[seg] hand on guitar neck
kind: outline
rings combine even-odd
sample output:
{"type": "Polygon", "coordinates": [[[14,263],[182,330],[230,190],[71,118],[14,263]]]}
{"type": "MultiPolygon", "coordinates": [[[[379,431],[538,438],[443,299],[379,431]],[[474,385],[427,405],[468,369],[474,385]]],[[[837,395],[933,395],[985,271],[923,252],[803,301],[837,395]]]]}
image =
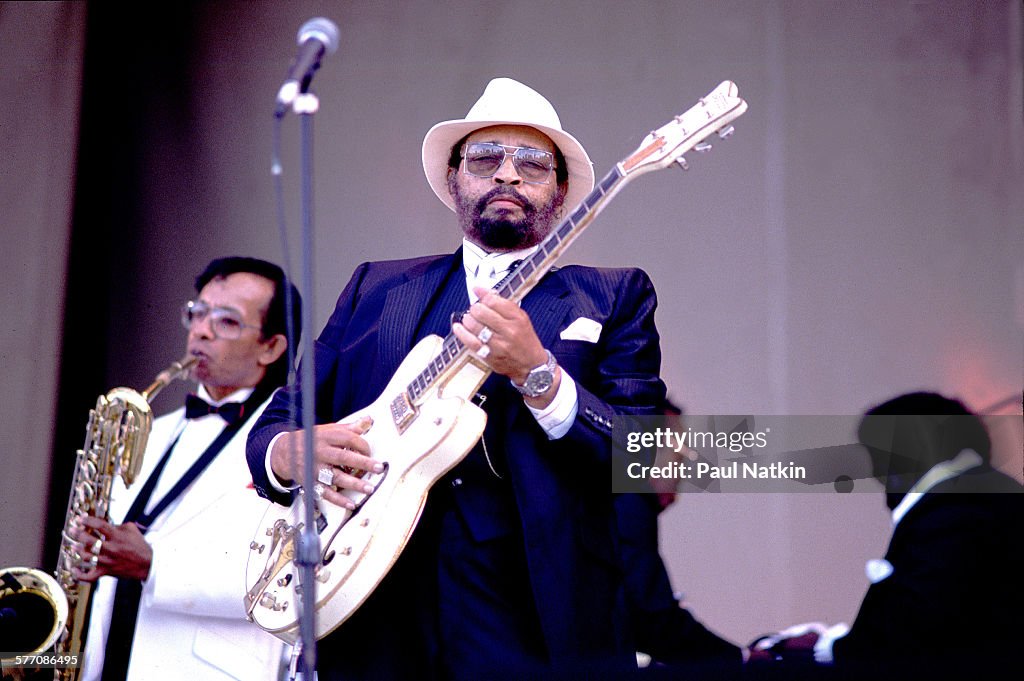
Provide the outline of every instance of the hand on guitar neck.
{"type": "MultiPolygon", "coordinates": [[[[474,291],[480,300],[469,308],[462,321],[453,324],[453,333],[473,352],[480,356],[493,371],[508,377],[516,384],[524,385],[531,370],[547,362],[547,353],[537,336],[529,317],[517,304],[498,295],[494,290],[476,287],[474,291]],[[481,356],[480,351],[486,344],[488,351],[481,356]]],[[[524,396],[525,403],[536,409],[543,409],[551,403],[558,391],[561,379],[561,369],[556,367],[552,386],[537,397],[524,396]]]]}
{"type": "MultiPolygon", "coordinates": [[[[314,478],[318,480],[323,499],[344,508],[355,509],[355,502],[341,494],[341,490],[350,489],[368,494],[373,491],[373,486],[361,479],[366,472],[383,472],[383,464],[370,456],[370,446],[361,436],[369,426],[365,419],[352,423],[334,423],[315,426],[313,430],[314,454],[314,478]]],[[[274,442],[271,453],[271,466],[274,473],[286,487],[304,479],[303,467],[305,447],[304,434],[301,430],[283,434],[274,442]]]]}

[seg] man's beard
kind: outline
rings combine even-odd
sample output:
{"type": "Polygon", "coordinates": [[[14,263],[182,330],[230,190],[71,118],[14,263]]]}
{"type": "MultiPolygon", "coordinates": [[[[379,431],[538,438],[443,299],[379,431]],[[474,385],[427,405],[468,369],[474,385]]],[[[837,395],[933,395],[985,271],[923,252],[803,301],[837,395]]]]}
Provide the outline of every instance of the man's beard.
{"type": "Polygon", "coordinates": [[[503,186],[496,187],[473,204],[463,196],[453,181],[450,186],[462,228],[469,239],[492,251],[504,251],[528,248],[540,243],[549,232],[554,222],[556,212],[561,204],[560,193],[546,206],[539,208],[533,204],[511,187],[503,186]],[[499,196],[512,197],[521,204],[523,215],[516,220],[508,216],[506,211],[500,211],[498,217],[485,217],[483,214],[489,202],[499,196]]]}

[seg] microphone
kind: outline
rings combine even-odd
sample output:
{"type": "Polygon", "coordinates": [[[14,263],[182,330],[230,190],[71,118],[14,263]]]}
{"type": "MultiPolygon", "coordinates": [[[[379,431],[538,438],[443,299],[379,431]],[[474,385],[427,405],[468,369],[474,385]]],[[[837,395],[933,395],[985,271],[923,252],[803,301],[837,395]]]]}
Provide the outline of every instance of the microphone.
{"type": "Polygon", "coordinates": [[[328,19],[321,17],[316,17],[303,24],[297,35],[298,52],[290,68],[285,81],[277,94],[275,112],[275,116],[279,118],[283,116],[299,94],[307,89],[314,74],[319,67],[322,57],[337,51],[339,40],[338,26],[328,19]]]}

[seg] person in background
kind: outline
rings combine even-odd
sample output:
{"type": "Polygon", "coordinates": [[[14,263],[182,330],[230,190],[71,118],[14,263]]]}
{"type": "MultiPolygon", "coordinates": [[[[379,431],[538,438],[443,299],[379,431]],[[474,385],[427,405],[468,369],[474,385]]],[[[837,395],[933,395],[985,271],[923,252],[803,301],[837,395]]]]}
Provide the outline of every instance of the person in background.
{"type": "Polygon", "coordinates": [[[885,501],[892,514],[893,532],[885,558],[869,561],[866,572],[871,583],[852,626],[798,625],[755,646],[752,656],[791,656],[803,650],[844,678],[1016,678],[1020,643],[1024,636],[1024,591],[1019,587],[1024,568],[1022,545],[1024,510],[1021,484],[990,466],[991,441],[981,420],[957,400],[927,391],[901,395],[866,411],[857,435],[871,457],[873,473],[885,486],[885,501]]]}
{"type": "MultiPolygon", "coordinates": [[[[248,544],[268,504],[254,491],[243,451],[248,432],[276,388],[284,384],[288,375],[285,301],[287,282],[279,266],[254,258],[230,257],[213,260],[196,279],[197,297],[182,308],[188,353],[198,359],[189,376],[198,383],[197,394],[189,395],[185,406],[155,420],[138,480],[128,490],[118,477],[111,495],[110,522],[86,516],[76,536],[85,557],[95,556],[95,567],[75,576],[97,583],[84,656],[84,681],[114,680],[167,681],[277,680],[283,643],[247,621],[242,601],[248,544]]],[[[294,329],[298,329],[301,300],[292,286],[294,329]]]]}

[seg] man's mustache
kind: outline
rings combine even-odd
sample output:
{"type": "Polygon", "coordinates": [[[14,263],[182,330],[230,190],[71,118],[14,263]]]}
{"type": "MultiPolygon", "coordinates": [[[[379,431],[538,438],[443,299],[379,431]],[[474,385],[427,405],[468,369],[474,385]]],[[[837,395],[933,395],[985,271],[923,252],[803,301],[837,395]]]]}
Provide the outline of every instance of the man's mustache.
{"type": "Polygon", "coordinates": [[[488,203],[498,197],[509,197],[515,199],[523,208],[524,212],[528,214],[535,211],[535,207],[521,194],[511,187],[505,186],[500,186],[494,188],[482,197],[477,203],[476,210],[478,215],[482,213],[488,203]]]}

